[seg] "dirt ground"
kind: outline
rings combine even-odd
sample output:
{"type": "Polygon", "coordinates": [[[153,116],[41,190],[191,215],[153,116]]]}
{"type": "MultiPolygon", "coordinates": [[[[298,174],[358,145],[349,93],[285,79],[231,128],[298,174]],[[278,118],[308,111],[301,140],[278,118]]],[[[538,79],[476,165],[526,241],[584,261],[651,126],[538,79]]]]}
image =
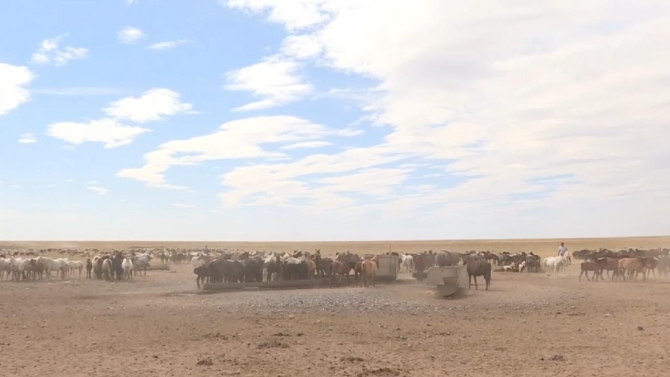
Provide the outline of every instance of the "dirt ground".
{"type": "Polygon", "coordinates": [[[547,278],[542,274],[494,273],[491,291],[471,289],[463,299],[442,299],[433,288],[419,283],[380,285],[374,288],[344,288],[202,294],[195,289],[194,277],[188,265],[173,265],[173,272],[153,271],[130,282],[111,283],[98,281],[0,282],[0,368],[2,376],[229,376],[622,376],[667,376],[670,371],[668,316],[670,309],[670,279],[659,278],[637,283],[577,282],[578,265],[570,266],[566,277],[547,278]]]}

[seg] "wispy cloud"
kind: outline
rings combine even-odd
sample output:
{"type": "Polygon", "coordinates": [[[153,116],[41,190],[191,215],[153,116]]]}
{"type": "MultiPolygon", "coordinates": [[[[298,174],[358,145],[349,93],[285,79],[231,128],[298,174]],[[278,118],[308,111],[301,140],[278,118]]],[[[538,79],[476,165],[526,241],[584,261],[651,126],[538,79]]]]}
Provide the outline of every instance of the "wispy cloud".
{"type": "Polygon", "coordinates": [[[298,71],[300,64],[291,59],[277,55],[264,58],[260,63],[227,72],[225,76],[227,83],[224,88],[233,91],[249,91],[254,95],[263,99],[233,109],[233,111],[254,111],[267,109],[297,101],[312,91],[312,86],[304,82],[298,71]]]}
{"type": "Polygon", "coordinates": [[[121,88],[105,87],[65,87],[63,88],[40,88],[32,89],[31,91],[36,94],[46,95],[67,96],[99,96],[121,94],[125,91],[121,88]]]}
{"type": "Polygon", "coordinates": [[[194,113],[191,103],[181,102],[179,93],[163,88],[157,88],[146,91],[139,97],[126,97],[112,103],[107,107],[102,110],[109,116],[116,119],[125,119],[140,123],[162,120],[165,116],[169,116],[177,114],[185,114],[194,113]]]}
{"type": "Polygon", "coordinates": [[[26,134],[22,134],[18,140],[18,143],[25,144],[30,144],[35,143],[38,141],[32,133],[24,133],[26,134]]]}
{"type": "Polygon", "coordinates": [[[172,205],[173,207],[182,208],[194,208],[197,207],[193,204],[179,203],[173,203],[172,205]]]}
{"type": "Polygon", "coordinates": [[[73,145],[77,145],[87,142],[99,142],[104,144],[104,148],[110,149],[115,148],[129,144],[138,136],[149,131],[148,129],[125,125],[113,119],[105,118],[97,120],[92,120],[88,122],[60,122],[49,125],[48,130],[48,135],[67,142],[73,145]]]}
{"type": "Polygon", "coordinates": [[[282,147],[282,149],[306,149],[319,148],[331,145],[333,144],[331,142],[321,141],[307,141],[305,142],[301,142],[292,144],[282,147]]]}
{"type": "Polygon", "coordinates": [[[85,188],[96,193],[99,195],[103,195],[107,194],[109,190],[105,188],[97,186],[88,186],[85,188]]]}
{"type": "Polygon", "coordinates": [[[127,44],[134,44],[146,36],[140,29],[134,27],[126,26],[117,33],[118,40],[122,43],[127,44]]]}
{"type": "Polygon", "coordinates": [[[192,43],[192,40],[181,39],[180,40],[168,41],[156,43],[148,46],[147,48],[151,49],[152,50],[164,50],[173,48],[186,44],[192,43]]]}
{"type": "Polygon", "coordinates": [[[67,46],[61,49],[59,45],[62,39],[66,37],[69,34],[64,34],[60,36],[42,41],[38,50],[31,57],[31,62],[40,65],[47,65],[52,64],[55,66],[62,66],[66,64],[71,60],[87,58],[88,53],[88,49],[80,47],[78,48],[67,46]]]}

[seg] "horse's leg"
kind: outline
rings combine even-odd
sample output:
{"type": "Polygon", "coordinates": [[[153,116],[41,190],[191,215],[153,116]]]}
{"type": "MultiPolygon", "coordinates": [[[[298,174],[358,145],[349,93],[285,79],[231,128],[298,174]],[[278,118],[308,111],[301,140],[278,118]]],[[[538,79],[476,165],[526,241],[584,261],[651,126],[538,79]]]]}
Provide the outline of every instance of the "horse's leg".
{"type": "MultiPolygon", "coordinates": [[[[581,281],[581,278],[584,273],[583,269],[580,273],[578,280],[579,281],[581,281]]],[[[588,275],[587,278],[588,280],[588,275]]]]}
{"type": "Polygon", "coordinates": [[[477,290],[478,290],[477,277],[477,275],[473,275],[475,283],[476,289],[477,290]]]}

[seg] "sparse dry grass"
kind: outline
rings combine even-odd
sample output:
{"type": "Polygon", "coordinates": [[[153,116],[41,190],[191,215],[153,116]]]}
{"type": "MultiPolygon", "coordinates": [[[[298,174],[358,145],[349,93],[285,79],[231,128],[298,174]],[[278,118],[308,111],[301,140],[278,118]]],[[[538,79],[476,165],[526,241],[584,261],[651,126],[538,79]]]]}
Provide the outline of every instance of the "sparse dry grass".
{"type": "Polygon", "coordinates": [[[595,249],[603,247],[611,249],[632,248],[647,248],[670,247],[670,236],[653,237],[592,238],[572,239],[520,239],[498,240],[445,240],[423,241],[375,241],[357,242],[353,241],[333,242],[234,242],[212,241],[195,242],[149,241],[0,241],[0,248],[33,248],[37,249],[56,248],[122,249],[132,247],[140,247],[145,248],[156,247],[179,248],[184,249],[205,247],[250,250],[262,250],[282,252],[290,252],[294,250],[314,251],[319,248],[323,255],[331,256],[338,252],[344,252],[349,251],[360,254],[379,254],[391,251],[400,252],[414,252],[448,250],[460,252],[473,250],[480,251],[488,250],[494,252],[508,251],[513,252],[533,252],[542,256],[553,255],[561,242],[565,242],[567,247],[572,251],[583,249],[595,249]]]}

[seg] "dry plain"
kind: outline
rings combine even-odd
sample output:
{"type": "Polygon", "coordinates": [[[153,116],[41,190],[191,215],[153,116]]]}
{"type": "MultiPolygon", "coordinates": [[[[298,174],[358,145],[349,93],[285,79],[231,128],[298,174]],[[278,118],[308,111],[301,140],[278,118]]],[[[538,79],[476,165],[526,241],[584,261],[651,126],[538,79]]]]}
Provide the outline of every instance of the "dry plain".
{"type": "MultiPolygon", "coordinates": [[[[131,282],[113,283],[73,279],[20,283],[0,281],[0,369],[3,376],[229,376],[667,376],[670,372],[670,330],[670,278],[659,277],[636,283],[577,281],[578,263],[569,266],[566,277],[548,278],[541,274],[494,273],[490,291],[472,289],[465,298],[452,300],[439,298],[431,287],[418,283],[380,285],[374,288],[347,287],[328,289],[236,292],[205,295],[195,289],[194,276],[188,265],[172,265],[172,271],[151,271],[131,282]]],[[[319,248],[326,254],[349,250],[360,253],[395,251],[452,250],[532,251],[546,255],[553,253],[559,240],[459,241],[332,243],[207,243],[210,248],[221,247],[276,251],[319,248]]],[[[572,250],[584,248],[670,247],[670,237],[647,238],[564,240],[572,250]]],[[[58,243],[0,242],[0,247],[76,247],[85,248],[162,247],[202,247],[205,243],[105,243],[96,242],[58,243]]]]}

